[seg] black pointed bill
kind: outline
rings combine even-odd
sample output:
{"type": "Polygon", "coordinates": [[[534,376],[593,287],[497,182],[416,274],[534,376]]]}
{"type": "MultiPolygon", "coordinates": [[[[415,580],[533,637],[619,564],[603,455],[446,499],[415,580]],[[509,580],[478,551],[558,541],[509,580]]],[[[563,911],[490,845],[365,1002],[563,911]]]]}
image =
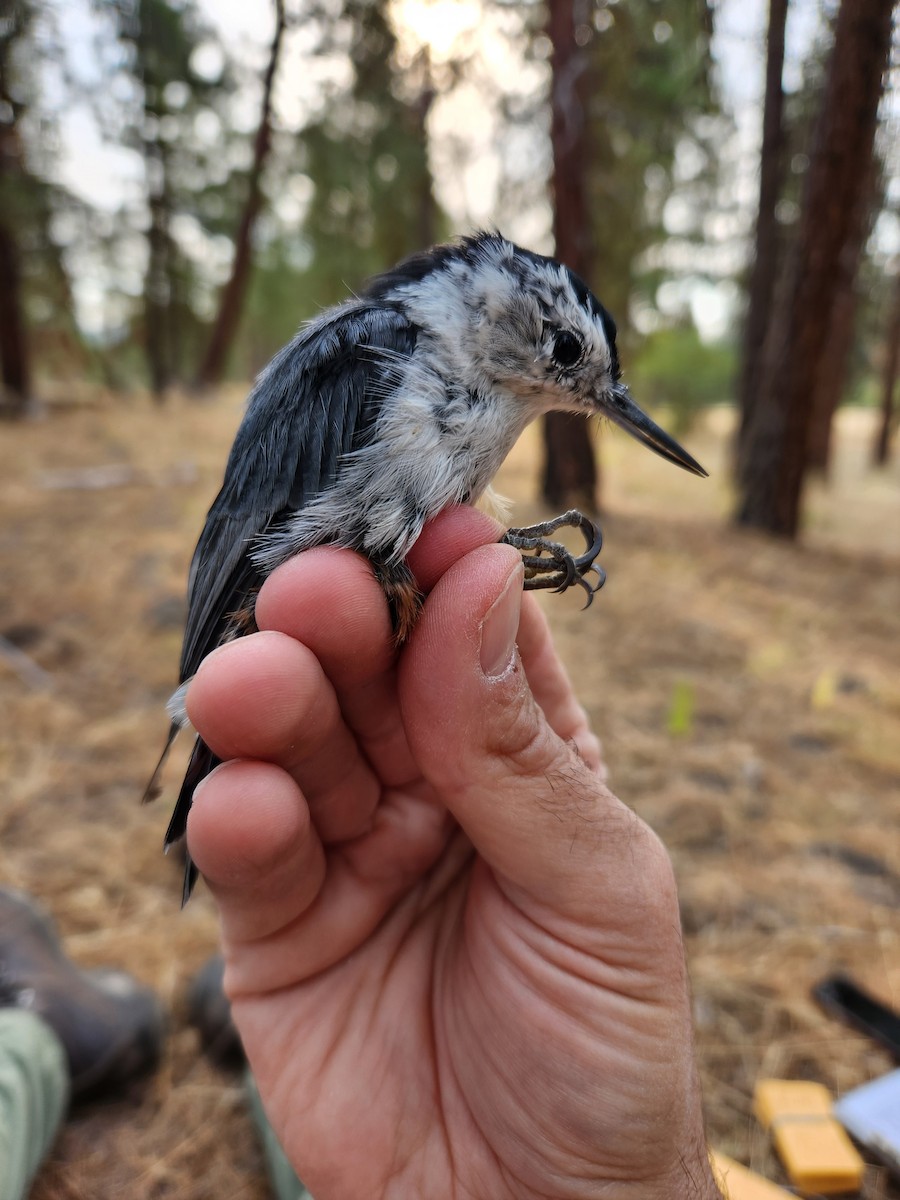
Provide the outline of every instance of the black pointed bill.
{"type": "Polygon", "coordinates": [[[602,413],[637,440],[665,459],[700,477],[708,477],[708,473],[697,461],[635,404],[625,386],[618,384],[604,394],[598,405],[602,413]]]}

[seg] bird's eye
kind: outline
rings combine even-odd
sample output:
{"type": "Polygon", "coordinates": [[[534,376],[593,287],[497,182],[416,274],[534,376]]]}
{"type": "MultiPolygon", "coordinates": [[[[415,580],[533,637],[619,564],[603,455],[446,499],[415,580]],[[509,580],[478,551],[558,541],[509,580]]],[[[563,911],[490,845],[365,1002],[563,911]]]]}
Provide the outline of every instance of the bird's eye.
{"type": "Polygon", "coordinates": [[[551,354],[552,359],[555,365],[562,368],[570,368],[578,362],[582,354],[582,343],[576,335],[563,329],[555,334],[551,354]]]}

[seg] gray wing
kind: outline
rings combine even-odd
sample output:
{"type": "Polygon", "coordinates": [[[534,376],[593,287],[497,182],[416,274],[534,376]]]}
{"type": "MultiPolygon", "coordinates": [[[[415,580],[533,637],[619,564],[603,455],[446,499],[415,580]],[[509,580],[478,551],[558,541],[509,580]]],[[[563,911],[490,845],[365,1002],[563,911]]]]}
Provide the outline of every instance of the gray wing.
{"type": "Polygon", "coordinates": [[[405,360],[414,352],[418,331],[399,307],[353,302],[326,314],[305,329],[273,359],[257,381],[228,459],[223,485],[210,510],[192,560],[188,591],[188,614],[180,668],[181,682],[193,676],[203,658],[222,641],[238,612],[251,606],[264,577],[249,557],[259,536],[308,503],[334,480],[342,456],[366,443],[386,394],[395,388],[405,360]]]}
{"type": "MultiPolygon", "coordinates": [[[[255,628],[251,611],[265,575],[250,557],[259,536],[307,504],[335,479],[343,455],[367,443],[385,395],[396,387],[405,364],[414,351],[418,330],[396,305],[356,302],[335,309],[307,327],[273,359],[257,381],[228,459],[222,488],[210,509],[192,560],[188,588],[188,614],[181,660],[180,681],[191,678],[206,655],[227,637],[255,628]],[[236,616],[244,611],[252,617],[243,628],[236,616]]],[[[195,787],[220,761],[198,736],[165,837],[166,848],[183,836],[195,787]]],[[[173,724],[164,752],[144,796],[150,800],[157,792],[161,768],[179,726],[173,724]]],[[[189,896],[198,873],[186,852],[183,903],[189,896]]]]}

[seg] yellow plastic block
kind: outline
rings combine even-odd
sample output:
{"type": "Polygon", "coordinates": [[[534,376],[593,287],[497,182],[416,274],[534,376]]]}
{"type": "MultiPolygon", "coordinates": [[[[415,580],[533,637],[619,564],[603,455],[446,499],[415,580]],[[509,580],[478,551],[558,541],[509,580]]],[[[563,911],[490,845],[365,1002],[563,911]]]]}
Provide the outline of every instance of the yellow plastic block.
{"type": "Polygon", "coordinates": [[[770,1080],[759,1080],[754,1091],[754,1111],[761,1124],[770,1131],[776,1149],[793,1183],[799,1190],[827,1195],[858,1190],[863,1180],[864,1163],[841,1126],[832,1115],[832,1099],[828,1089],[817,1082],[770,1080]]]}
{"type": "Polygon", "coordinates": [[[710,1150],[710,1157],[716,1181],[726,1200],[794,1200],[793,1195],[782,1188],[750,1170],[724,1154],[710,1150]]]}

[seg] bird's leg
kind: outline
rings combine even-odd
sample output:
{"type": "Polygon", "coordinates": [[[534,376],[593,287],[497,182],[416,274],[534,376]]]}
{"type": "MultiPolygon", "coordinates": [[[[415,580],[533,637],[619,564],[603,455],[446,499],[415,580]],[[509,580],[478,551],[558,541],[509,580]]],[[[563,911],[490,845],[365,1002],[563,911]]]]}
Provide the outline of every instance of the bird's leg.
{"type": "Polygon", "coordinates": [[[421,611],[424,598],[411,571],[404,561],[389,564],[372,559],[372,565],[376,578],[387,598],[396,647],[401,647],[409,637],[421,611]]]}
{"type": "Polygon", "coordinates": [[[525,590],[551,589],[560,592],[577,583],[587,594],[586,607],[590,605],[595,594],[605,583],[605,572],[595,561],[602,547],[602,534],[600,528],[577,510],[571,510],[558,517],[530,527],[509,529],[501,540],[521,551],[525,568],[525,590]],[[565,526],[579,529],[585,538],[586,548],[583,554],[575,556],[561,543],[549,540],[548,535],[565,526]],[[585,577],[592,572],[597,574],[596,583],[585,577]]]}

